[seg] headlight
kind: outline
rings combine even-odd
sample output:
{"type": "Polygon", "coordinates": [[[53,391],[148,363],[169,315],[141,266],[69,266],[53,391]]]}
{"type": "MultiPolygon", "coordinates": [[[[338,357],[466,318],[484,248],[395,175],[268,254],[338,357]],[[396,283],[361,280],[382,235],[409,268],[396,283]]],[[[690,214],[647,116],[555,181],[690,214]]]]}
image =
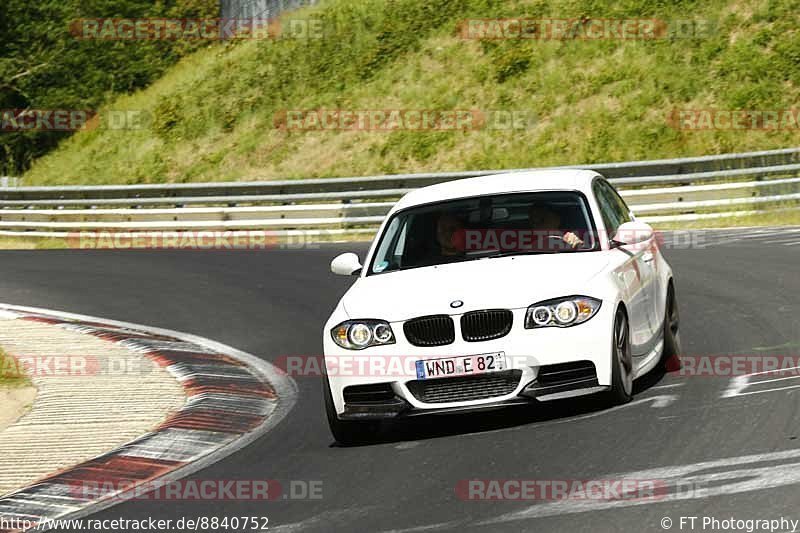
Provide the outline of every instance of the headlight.
{"type": "Polygon", "coordinates": [[[524,328],[529,329],[547,327],[568,327],[586,322],[595,315],[600,308],[601,300],[585,296],[572,296],[544,301],[534,304],[527,309],[524,328]]]}
{"type": "Polygon", "coordinates": [[[360,350],[372,346],[394,344],[395,338],[391,327],[386,321],[367,319],[365,320],[350,320],[342,323],[332,329],[331,334],[334,341],[337,345],[346,349],[355,350],[360,350]]]}

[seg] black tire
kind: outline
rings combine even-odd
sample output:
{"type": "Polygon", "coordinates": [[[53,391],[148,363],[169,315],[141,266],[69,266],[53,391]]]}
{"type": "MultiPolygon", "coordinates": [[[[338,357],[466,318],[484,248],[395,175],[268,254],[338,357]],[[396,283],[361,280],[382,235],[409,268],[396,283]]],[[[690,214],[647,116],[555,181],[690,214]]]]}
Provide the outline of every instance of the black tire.
{"type": "Polygon", "coordinates": [[[323,392],[325,400],[325,407],[328,421],[331,432],[335,440],[342,445],[349,446],[369,443],[375,436],[378,429],[379,423],[375,421],[362,421],[340,420],[336,413],[327,376],[323,376],[323,392]]]}
{"type": "Polygon", "coordinates": [[[621,307],[617,312],[614,323],[612,338],[612,387],[606,394],[607,400],[612,406],[625,404],[631,401],[633,397],[633,361],[630,340],[630,329],[627,315],[621,307]]]}
{"type": "Polygon", "coordinates": [[[678,363],[677,358],[681,352],[681,344],[679,328],[679,317],[678,306],[673,283],[671,281],[668,287],[665,309],[664,326],[664,334],[663,332],[664,344],[661,360],[662,366],[667,370],[671,370],[671,367],[678,363]]]}

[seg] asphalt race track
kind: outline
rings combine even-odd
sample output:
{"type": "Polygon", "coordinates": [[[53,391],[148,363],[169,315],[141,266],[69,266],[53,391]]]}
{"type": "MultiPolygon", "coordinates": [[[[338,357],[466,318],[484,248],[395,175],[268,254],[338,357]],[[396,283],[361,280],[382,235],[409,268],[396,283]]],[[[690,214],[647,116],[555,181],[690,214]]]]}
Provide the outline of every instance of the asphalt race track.
{"type": "MultiPolygon", "coordinates": [[[[319,377],[296,377],[300,393],[295,408],[277,428],[254,444],[194,476],[198,479],[275,479],[287,486],[291,480],[323,481],[322,499],[264,501],[132,501],[101,512],[98,517],[143,519],[212,516],[269,516],[270,531],[612,531],[663,531],[662,520],[667,516],[677,532],[681,516],[751,519],[800,519],[800,388],[800,377],[759,384],[751,380],[731,393],[731,378],[671,374],[646,377],[633,404],[609,411],[597,410],[591,401],[566,401],[530,409],[472,415],[414,419],[383,435],[383,443],[351,448],[335,447],[325,422],[319,377]],[[460,479],[586,480],[620,478],[663,480],[669,494],[645,501],[463,501],[454,490],[460,479]]],[[[355,249],[363,254],[366,246],[324,245],[318,249],[259,251],[10,251],[0,253],[0,302],[69,311],[173,329],[208,337],[272,361],[286,355],[318,355],[321,351],[321,328],[333,306],[352,280],[329,274],[329,260],[341,250],[355,249]]],[[[690,355],[799,355],[800,234],[784,230],[763,230],[759,233],[706,233],[703,247],[665,251],[676,273],[684,353],[690,355]]]]}

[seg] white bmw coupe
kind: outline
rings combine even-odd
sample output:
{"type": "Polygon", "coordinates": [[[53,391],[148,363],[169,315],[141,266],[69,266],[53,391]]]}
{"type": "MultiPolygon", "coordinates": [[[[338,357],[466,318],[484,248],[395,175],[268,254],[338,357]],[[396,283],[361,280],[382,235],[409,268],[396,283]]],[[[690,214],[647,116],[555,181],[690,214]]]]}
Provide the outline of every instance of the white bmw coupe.
{"type": "Polygon", "coordinates": [[[459,180],[426,187],[405,195],[389,212],[362,264],[354,252],[336,256],[330,267],[335,274],[358,276],[331,315],[323,331],[325,362],[324,394],[329,425],[336,440],[347,445],[367,440],[380,420],[426,414],[484,409],[594,394],[608,404],[629,402],[633,393],[633,381],[679,352],[678,313],[672,270],[661,253],[651,226],[636,220],[617,191],[597,172],[585,170],[551,170],[502,174],[459,180]]]}

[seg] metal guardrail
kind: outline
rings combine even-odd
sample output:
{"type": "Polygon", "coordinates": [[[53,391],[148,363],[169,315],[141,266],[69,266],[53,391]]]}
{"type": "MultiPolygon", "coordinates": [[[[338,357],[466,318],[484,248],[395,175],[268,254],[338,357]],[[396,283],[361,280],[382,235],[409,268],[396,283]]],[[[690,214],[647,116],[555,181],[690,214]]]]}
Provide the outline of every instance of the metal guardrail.
{"type": "MultiPolygon", "coordinates": [[[[508,170],[394,175],[346,178],[179,184],[45,187],[0,187],[0,232],[46,233],[102,230],[129,231],[266,229],[280,231],[309,229],[367,230],[375,227],[402,194],[419,187],[450,180],[500,173],[508,170]]],[[[673,221],[722,216],[791,205],[800,202],[800,149],[780,150],[676,159],[568,166],[550,168],[589,168],[602,173],[618,188],[636,213],[646,220],[673,221]]]]}
{"type": "Polygon", "coordinates": [[[270,20],[274,19],[284,12],[316,4],[318,0],[221,0],[220,5],[220,17],[224,19],[245,20],[257,21],[262,20],[270,20]]]}

